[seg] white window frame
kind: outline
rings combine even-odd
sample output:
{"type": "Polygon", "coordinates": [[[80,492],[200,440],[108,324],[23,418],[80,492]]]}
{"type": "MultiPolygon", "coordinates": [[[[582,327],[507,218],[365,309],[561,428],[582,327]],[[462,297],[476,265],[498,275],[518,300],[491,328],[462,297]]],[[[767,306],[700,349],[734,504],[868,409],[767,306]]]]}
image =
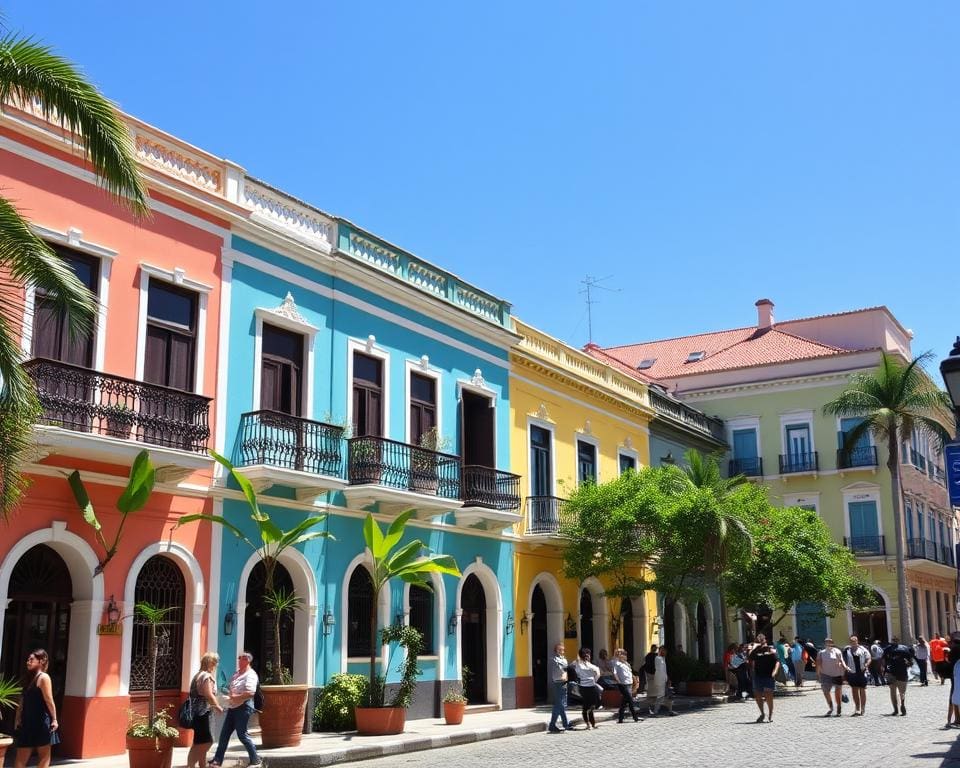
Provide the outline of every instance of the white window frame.
{"type": "Polygon", "coordinates": [[[820,515],[820,491],[813,492],[796,492],[783,495],[783,506],[788,507],[813,506],[815,514],[820,515]]]}
{"type": "Polygon", "coordinates": [[[313,325],[284,317],[269,309],[258,308],[254,310],[255,320],[254,357],[254,372],[252,402],[252,411],[259,411],[262,382],[262,340],[264,323],[299,334],[303,337],[304,369],[304,378],[301,396],[301,411],[307,419],[314,419],[314,393],[315,341],[319,328],[313,325]]]}
{"type": "MultiPolygon", "coordinates": [[[[870,447],[875,447],[876,443],[875,444],[874,436],[872,430],[868,430],[867,434],[870,447]]],[[[836,419],[836,432],[839,434],[842,429],[842,417],[837,416],[836,419]]],[[[849,418],[856,418],[854,417],[846,417],[849,418]]]]}
{"type": "Polygon", "coordinates": [[[639,454],[635,449],[623,447],[618,447],[617,454],[617,477],[621,476],[623,473],[620,468],[620,459],[622,455],[632,459],[634,462],[634,467],[635,471],[639,471],[641,464],[639,458],[639,454]]]}
{"type": "Polygon", "coordinates": [[[527,421],[526,457],[528,486],[528,496],[533,496],[533,471],[531,459],[532,432],[531,427],[535,426],[547,430],[550,434],[550,458],[551,472],[549,492],[548,496],[555,497],[558,481],[557,475],[556,444],[556,425],[538,417],[528,416],[527,421]]]}
{"type": "Polygon", "coordinates": [[[404,415],[405,435],[404,440],[407,444],[411,444],[410,406],[411,402],[411,376],[415,374],[435,380],[435,390],[436,426],[438,436],[444,436],[442,414],[442,371],[421,359],[409,359],[405,360],[404,379],[404,396],[405,410],[404,415]]]}
{"type": "Polygon", "coordinates": [[[736,458],[733,449],[733,435],[734,431],[749,429],[753,429],[756,437],[757,453],[758,458],[763,456],[761,443],[760,426],[760,417],[739,417],[725,422],[725,426],[727,441],[730,446],[730,454],[731,458],[736,458]]]}
{"type": "Polygon", "coordinates": [[[374,337],[370,336],[365,340],[351,338],[347,340],[346,391],[346,423],[351,429],[353,424],[352,401],[354,351],[381,360],[383,364],[382,368],[383,432],[382,437],[388,439],[392,438],[390,400],[390,352],[386,349],[377,345],[374,337]]]}
{"type": "Polygon", "coordinates": [[[807,426],[810,438],[810,446],[809,451],[811,454],[817,451],[814,432],[814,415],[812,410],[803,410],[780,414],[780,425],[781,455],[787,455],[787,427],[798,426],[807,426]]]}
{"type": "MultiPolygon", "coordinates": [[[[477,368],[473,379],[457,379],[456,384],[456,395],[458,404],[462,404],[462,396],[464,390],[488,399],[489,407],[494,409],[493,422],[493,445],[494,469],[499,464],[498,457],[499,432],[497,406],[498,396],[496,391],[486,384],[477,368]]],[[[456,424],[454,431],[461,441],[457,448],[457,452],[462,451],[462,443],[461,424],[456,424]]],[[[438,412],[438,424],[439,422],[439,410],[438,412]]],[[[529,440],[527,446],[529,450],[529,440]]]]}
{"type": "Polygon", "coordinates": [[[198,316],[197,320],[194,380],[194,393],[203,394],[205,363],[207,313],[208,299],[213,287],[198,281],[188,278],[184,269],[178,267],[173,270],[169,270],[142,262],[140,262],[140,275],[136,364],[135,378],[139,383],[143,381],[145,366],[145,356],[148,298],[150,281],[153,279],[195,292],[198,296],[198,316]]]}
{"type": "Polygon", "coordinates": [[[573,476],[576,480],[577,487],[580,483],[579,474],[579,449],[578,442],[584,442],[592,445],[595,453],[595,458],[596,476],[593,481],[597,484],[601,484],[601,464],[600,443],[598,439],[593,436],[582,431],[574,431],[574,463],[573,476]]]}
{"type": "Polygon", "coordinates": [[[881,538],[884,534],[882,507],[882,497],[880,489],[874,485],[870,487],[856,487],[843,489],[843,510],[844,534],[847,539],[851,537],[849,514],[849,502],[875,501],[878,526],[878,534],[881,538]]]}

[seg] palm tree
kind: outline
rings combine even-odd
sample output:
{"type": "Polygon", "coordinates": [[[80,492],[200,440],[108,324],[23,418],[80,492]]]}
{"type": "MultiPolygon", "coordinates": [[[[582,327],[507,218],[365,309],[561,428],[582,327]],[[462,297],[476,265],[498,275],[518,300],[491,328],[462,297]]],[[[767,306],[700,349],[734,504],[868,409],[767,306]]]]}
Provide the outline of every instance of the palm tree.
{"type": "Polygon", "coordinates": [[[943,423],[951,423],[952,405],[946,393],[936,388],[925,372],[924,365],[934,356],[929,351],[906,364],[882,351],[880,365],[873,372],[855,375],[841,394],[823,407],[824,414],[842,417],[861,417],[862,421],[845,435],[844,450],[851,450],[868,432],[887,445],[887,467],[891,477],[892,505],[895,527],[899,622],[899,636],[903,640],[911,636],[911,619],[906,580],[899,449],[902,439],[915,429],[929,436],[941,445],[951,438],[943,423]]]}
{"type": "MultiPolygon", "coordinates": [[[[0,518],[5,518],[15,505],[25,485],[18,468],[29,444],[31,427],[39,412],[34,384],[21,366],[22,353],[16,337],[23,320],[23,305],[17,299],[24,285],[29,283],[45,291],[64,313],[72,333],[81,333],[92,327],[95,311],[94,299],[69,268],[44,241],[35,234],[12,201],[0,195],[0,381],[0,518]]],[[[137,217],[148,214],[146,187],[138,169],[129,132],[123,120],[112,104],[89,83],[75,66],[31,39],[9,34],[0,38],[0,104],[36,105],[45,119],[60,124],[92,165],[92,169],[106,191],[124,202],[137,217]]]]}

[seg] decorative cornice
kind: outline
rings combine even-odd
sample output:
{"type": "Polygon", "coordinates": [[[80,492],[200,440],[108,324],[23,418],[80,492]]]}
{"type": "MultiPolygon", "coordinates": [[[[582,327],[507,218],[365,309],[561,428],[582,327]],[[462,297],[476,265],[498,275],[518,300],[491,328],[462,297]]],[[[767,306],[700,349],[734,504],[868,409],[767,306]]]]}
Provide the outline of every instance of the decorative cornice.
{"type": "Polygon", "coordinates": [[[323,252],[328,253],[332,250],[334,238],[334,222],[304,205],[247,177],[244,179],[241,204],[252,210],[252,216],[263,223],[307,240],[311,244],[320,248],[323,252]]]}
{"type": "Polygon", "coordinates": [[[136,156],[144,163],[190,184],[215,194],[223,194],[221,170],[205,163],[196,157],[191,156],[153,138],[138,132],[135,137],[136,156]]]}

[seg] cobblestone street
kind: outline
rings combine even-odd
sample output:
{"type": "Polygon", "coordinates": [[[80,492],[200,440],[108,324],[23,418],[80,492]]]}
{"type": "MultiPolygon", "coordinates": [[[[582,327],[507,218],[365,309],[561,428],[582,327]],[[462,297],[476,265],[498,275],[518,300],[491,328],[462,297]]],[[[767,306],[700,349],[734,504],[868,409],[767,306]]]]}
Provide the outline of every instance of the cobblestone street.
{"type": "Polygon", "coordinates": [[[449,748],[438,752],[400,755],[369,761],[368,768],[397,768],[436,762],[466,768],[487,768],[491,766],[540,765],[555,768],[578,768],[589,765],[653,765],[662,768],[701,766],[782,768],[798,766],[838,766],[858,768],[925,766],[931,768],[960,766],[960,729],[943,730],[949,688],[933,683],[927,688],[911,685],[907,694],[907,717],[892,717],[887,688],[868,688],[867,715],[851,718],[852,706],[845,705],[842,718],[825,718],[826,705],[819,691],[776,699],[773,723],[756,724],[757,709],[753,702],[720,706],[666,717],[649,718],[638,724],[607,722],[594,731],[579,730],[555,735],[540,733],[449,748]]]}

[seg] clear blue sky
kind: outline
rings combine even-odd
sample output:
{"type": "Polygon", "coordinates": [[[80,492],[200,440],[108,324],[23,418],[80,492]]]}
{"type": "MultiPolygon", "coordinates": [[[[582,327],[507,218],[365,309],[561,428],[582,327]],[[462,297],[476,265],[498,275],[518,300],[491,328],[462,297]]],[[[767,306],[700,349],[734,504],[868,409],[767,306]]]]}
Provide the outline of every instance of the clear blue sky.
{"type": "Polygon", "coordinates": [[[594,341],[613,344],[751,324],[756,298],[771,297],[781,319],[885,303],[915,335],[914,350],[946,355],[960,327],[960,100],[960,3],[806,2],[626,2],[259,2],[199,0],[153,4],[64,0],[5,0],[7,26],[40,38],[83,67],[108,96],[142,119],[242,165],[252,174],[393,241],[514,303],[516,315],[575,345],[588,341],[582,278],[612,276],[594,309],[594,341]]]}

